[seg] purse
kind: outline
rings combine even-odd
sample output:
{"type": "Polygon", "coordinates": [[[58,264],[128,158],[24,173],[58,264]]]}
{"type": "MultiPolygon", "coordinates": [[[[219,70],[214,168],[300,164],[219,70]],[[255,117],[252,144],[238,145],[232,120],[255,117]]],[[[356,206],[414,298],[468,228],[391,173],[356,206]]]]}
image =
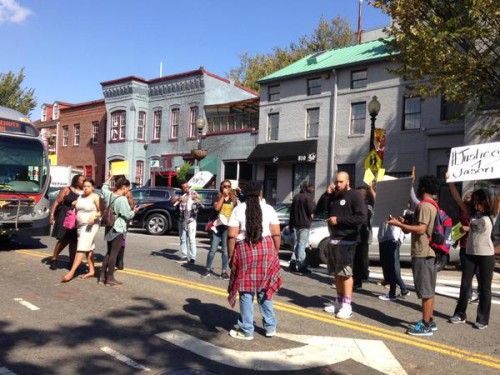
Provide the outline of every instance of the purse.
{"type": "Polygon", "coordinates": [[[67,211],[67,212],[63,222],[63,227],[66,229],[71,230],[76,228],[76,214],[75,209],[71,209],[67,211]]]}

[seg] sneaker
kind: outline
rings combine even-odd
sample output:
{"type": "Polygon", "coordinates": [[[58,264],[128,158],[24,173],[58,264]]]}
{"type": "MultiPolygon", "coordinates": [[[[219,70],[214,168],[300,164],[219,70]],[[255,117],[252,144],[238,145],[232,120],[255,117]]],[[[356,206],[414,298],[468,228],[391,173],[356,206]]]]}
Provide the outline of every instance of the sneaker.
{"type": "Polygon", "coordinates": [[[453,324],[465,323],[466,321],[466,319],[462,318],[458,315],[455,315],[449,318],[449,322],[453,324]]]}
{"type": "Polygon", "coordinates": [[[305,267],[301,268],[299,268],[297,272],[299,273],[306,274],[311,274],[312,272],[312,271],[305,267]]]}
{"type": "Polygon", "coordinates": [[[329,313],[331,314],[335,314],[339,311],[341,307],[341,303],[336,300],[330,305],[325,307],[324,310],[324,311],[329,313]]]}
{"type": "Polygon", "coordinates": [[[266,337],[274,337],[276,334],[276,330],[271,330],[273,331],[267,331],[265,334],[266,337]]]}
{"type": "MultiPolygon", "coordinates": [[[[438,330],[438,328],[436,324],[432,319],[427,325],[430,329],[434,332],[438,330]]],[[[423,320],[421,320],[414,324],[411,324],[409,325],[410,329],[414,329],[418,324],[423,324],[423,320]]]]}
{"type": "Polygon", "coordinates": [[[390,296],[389,294],[386,294],[378,296],[379,299],[385,301],[397,301],[397,297],[395,296],[390,296]]]}
{"type": "Polygon", "coordinates": [[[350,319],[352,316],[352,306],[349,304],[342,304],[342,305],[336,314],[336,318],[341,319],[350,319]]]}
{"type": "Polygon", "coordinates": [[[189,262],[191,264],[195,264],[195,260],[194,259],[190,259],[189,262]]]}
{"type": "Polygon", "coordinates": [[[469,302],[470,304],[477,305],[479,304],[479,297],[478,297],[471,299],[469,302]]]}
{"type": "Polygon", "coordinates": [[[188,262],[188,258],[186,257],[181,257],[180,262],[188,262]]]}
{"type": "Polygon", "coordinates": [[[208,269],[200,276],[203,278],[209,277],[211,275],[212,271],[209,269],[208,269]]]}
{"type": "Polygon", "coordinates": [[[249,336],[243,333],[242,331],[238,330],[230,330],[229,335],[234,338],[242,340],[253,340],[253,336],[249,336]]]}
{"type": "Polygon", "coordinates": [[[431,336],[433,335],[433,331],[430,325],[431,324],[425,324],[422,320],[418,322],[417,322],[414,327],[407,330],[407,334],[414,336],[431,336]]]}
{"type": "Polygon", "coordinates": [[[297,269],[296,264],[293,260],[291,263],[290,261],[289,267],[289,271],[292,272],[297,272],[297,269]]]}
{"type": "Polygon", "coordinates": [[[488,325],[478,322],[477,321],[474,325],[475,328],[478,329],[482,330],[487,328],[488,326],[488,325]]]}
{"type": "Polygon", "coordinates": [[[229,280],[230,278],[229,274],[225,271],[224,270],[220,276],[221,279],[225,280],[229,280]]]}
{"type": "Polygon", "coordinates": [[[401,291],[400,296],[400,297],[405,298],[403,297],[407,297],[411,295],[411,292],[408,290],[404,290],[406,291],[401,291]]]}

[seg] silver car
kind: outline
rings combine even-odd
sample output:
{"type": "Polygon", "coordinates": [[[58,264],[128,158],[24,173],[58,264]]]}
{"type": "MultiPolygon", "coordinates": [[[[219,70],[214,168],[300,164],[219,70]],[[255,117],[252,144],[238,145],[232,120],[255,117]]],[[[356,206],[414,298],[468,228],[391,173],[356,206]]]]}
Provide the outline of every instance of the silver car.
{"type": "MultiPolygon", "coordinates": [[[[308,262],[311,267],[316,267],[321,263],[327,263],[327,248],[329,240],[329,234],[327,222],[324,220],[316,220],[312,223],[309,241],[309,247],[308,262]]],[[[372,240],[369,246],[369,255],[370,261],[380,262],[379,261],[378,227],[372,227],[372,240]]],[[[400,248],[400,258],[401,262],[411,262],[411,235],[407,234],[400,248]]],[[[449,254],[438,261],[438,270],[442,270],[447,263],[459,263],[459,249],[452,247],[449,254]]],[[[287,226],[283,230],[281,234],[283,247],[289,248],[293,248],[294,236],[287,226]]]]}

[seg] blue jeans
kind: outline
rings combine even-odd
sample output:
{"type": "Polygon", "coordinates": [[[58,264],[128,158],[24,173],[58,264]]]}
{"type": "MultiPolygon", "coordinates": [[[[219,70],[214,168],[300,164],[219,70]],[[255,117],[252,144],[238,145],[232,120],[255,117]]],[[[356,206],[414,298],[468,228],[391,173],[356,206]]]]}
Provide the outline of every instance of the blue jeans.
{"type": "MultiPolygon", "coordinates": [[[[248,336],[253,336],[254,328],[254,312],[253,301],[255,292],[243,292],[239,291],[240,312],[241,318],[237,321],[241,331],[248,336]]],[[[257,294],[257,298],[260,312],[263,320],[263,326],[266,332],[272,332],[276,330],[277,323],[272,300],[267,299],[265,291],[263,290],[257,294]]]]}
{"type": "Polygon", "coordinates": [[[188,257],[187,250],[187,239],[189,239],[189,247],[190,245],[189,254],[189,259],[195,259],[197,250],[196,247],[196,221],[193,221],[185,225],[183,222],[179,222],[178,228],[180,240],[181,253],[182,257],[188,257]]]}
{"type": "Polygon", "coordinates": [[[302,228],[300,229],[295,229],[296,235],[296,240],[294,248],[294,252],[291,259],[293,261],[294,259],[297,265],[297,269],[305,268],[307,266],[306,261],[306,249],[309,244],[309,240],[310,228],[302,228]]]}
{"type": "Polygon", "coordinates": [[[396,296],[396,288],[398,284],[400,286],[401,292],[405,292],[407,289],[405,284],[401,277],[400,264],[400,245],[399,241],[384,241],[379,243],[380,257],[381,264],[383,272],[385,282],[389,283],[390,287],[389,296],[396,296]]]}
{"type": "Polygon", "coordinates": [[[228,227],[224,225],[217,226],[217,233],[212,233],[211,246],[209,252],[207,256],[207,262],[206,266],[208,270],[212,269],[213,260],[218,249],[219,244],[221,244],[222,254],[222,271],[227,271],[228,267],[228,260],[227,237],[227,229],[228,227]]]}

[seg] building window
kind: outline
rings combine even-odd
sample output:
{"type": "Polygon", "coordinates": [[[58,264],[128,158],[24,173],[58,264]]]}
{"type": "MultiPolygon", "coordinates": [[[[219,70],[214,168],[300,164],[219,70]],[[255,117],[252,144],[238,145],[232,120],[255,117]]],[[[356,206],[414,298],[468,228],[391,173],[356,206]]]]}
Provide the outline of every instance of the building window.
{"type": "Polygon", "coordinates": [[[421,97],[408,98],[404,97],[404,107],[403,126],[403,130],[419,129],[421,125],[421,97]]]}
{"type": "Polygon", "coordinates": [[[144,161],[136,161],[136,172],[135,181],[138,186],[142,186],[144,183],[144,161]]]}
{"type": "Polygon", "coordinates": [[[300,192],[301,185],[305,182],[309,182],[315,185],[315,172],[316,166],[313,164],[297,164],[293,166],[293,184],[292,188],[294,196],[300,192]]]}
{"type": "Polygon", "coordinates": [[[464,115],[464,105],[460,103],[446,101],[444,97],[441,97],[441,112],[440,121],[456,121],[460,119],[463,119],[464,115]]]}
{"type": "Polygon", "coordinates": [[[76,146],[80,145],[80,124],[75,124],[74,127],[74,145],[76,146]]]}
{"type": "Polygon", "coordinates": [[[58,104],[56,103],[54,103],[53,108],[53,120],[55,120],[59,119],[59,111],[58,104]]]}
{"type": "Polygon", "coordinates": [[[366,102],[361,102],[357,103],[351,103],[351,112],[350,131],[350,135],[361,135],[365,133],[366,111],[366,102]]]}
{"type": "Polygon", "coordinates": [[[344,172],[348,173],[349,176],[350,186],[353,187],[355,186],[356,176],[356,168],[355,164],[338,164],[337,167],[337,172],[344,172]]]}
{"type": "Polygon", "coordinates": [[[314,138],[318,137],[319,129],[319,119],[320,109],[318,108],[312,108],[307,110],[307,138],[314,138]]]}
{"type": "Polygon", "coordinates": [[[365,88],[367,85],[367,71],[366,69],[364,70],[352,71],[351,74],[351,89],[356,89],[365,88]]]}
{"type": "Polygon", "coordinates": [[[278,140],[279,124],[279,113],[272,113],[268,115],[268,129],[267,140],[269,141],[274,140],[278,140]]]}
{"type": "Polygon", "coordinates": [[[137,131],[137,135],[136,133],[137,140],[144,140],[145,138],[145,134],[146,116],[146,112],[140,110],[138,118],[137,131]]]}
{"type": "Polygon", "coordinates": [[[110,140],[114,141],[119,140],[124,140],[126,131],[126,115],[125,111],[117,111],[112,113],[111,118],[111,129],[110,140]]]}
{"type": "Polygon", "coordinates": [[[280,85],[274,85],[268,87],[268,101],[276,101],[280,99],[280,85]]]}
{"type": "Polygon", "coordinates": [[[199,111],[197,106],[194,106],[190,108],[190,114],[189,133],[189,138],[196,138],[197,134],[197,130],[196,121],[197,120],[199,111]]]}
{"type": "Polygon", "coordinates": [[[307,95],[316,95],[321,93],[321,77],[317,77],[317,78],[308,79],[307,82],[307,95]]]}
{"type": "Polygon", "coordinates": [[[62,131],[63,129],[62,140],[62,146],[65,147],[69,145],[69,127],[67,126],[63,126],[62,131]]]}
{"type": "Polygon", "coordinates": [[[170,139],[176,139],[178,138],[179,128],[179,116],[180,110],[177,108],[171,110],[170,127],[170,139]]]}
{"type": "Polygon", "coordinates": [[[85,178],[90,179],[92,179],[93,175],[92,176],[93,167],[90,165],[86,165],[84,168],[84,174],[85,178]]]}
{"type": "Polygon", "coordinates": [[[160,140],[161,130],[162,115],[162,111],[160,110],[156,110],[155,112],[154,110],[153,130],[153,140],[160,140]]]}
{"type": "Polygon", "coordinates": [[[43,105],[42,108],[42,112],[41,121],[43,122],[47,121],[47,109],[46,105],[43,105]]]}
{"type": "Polygon", "coordinates": [[[93,144],[97,144],[98,142],[99,123],[98,121],[94,121],[93,123],[92,121],[92,130],[91,143],[93,144]]]}

